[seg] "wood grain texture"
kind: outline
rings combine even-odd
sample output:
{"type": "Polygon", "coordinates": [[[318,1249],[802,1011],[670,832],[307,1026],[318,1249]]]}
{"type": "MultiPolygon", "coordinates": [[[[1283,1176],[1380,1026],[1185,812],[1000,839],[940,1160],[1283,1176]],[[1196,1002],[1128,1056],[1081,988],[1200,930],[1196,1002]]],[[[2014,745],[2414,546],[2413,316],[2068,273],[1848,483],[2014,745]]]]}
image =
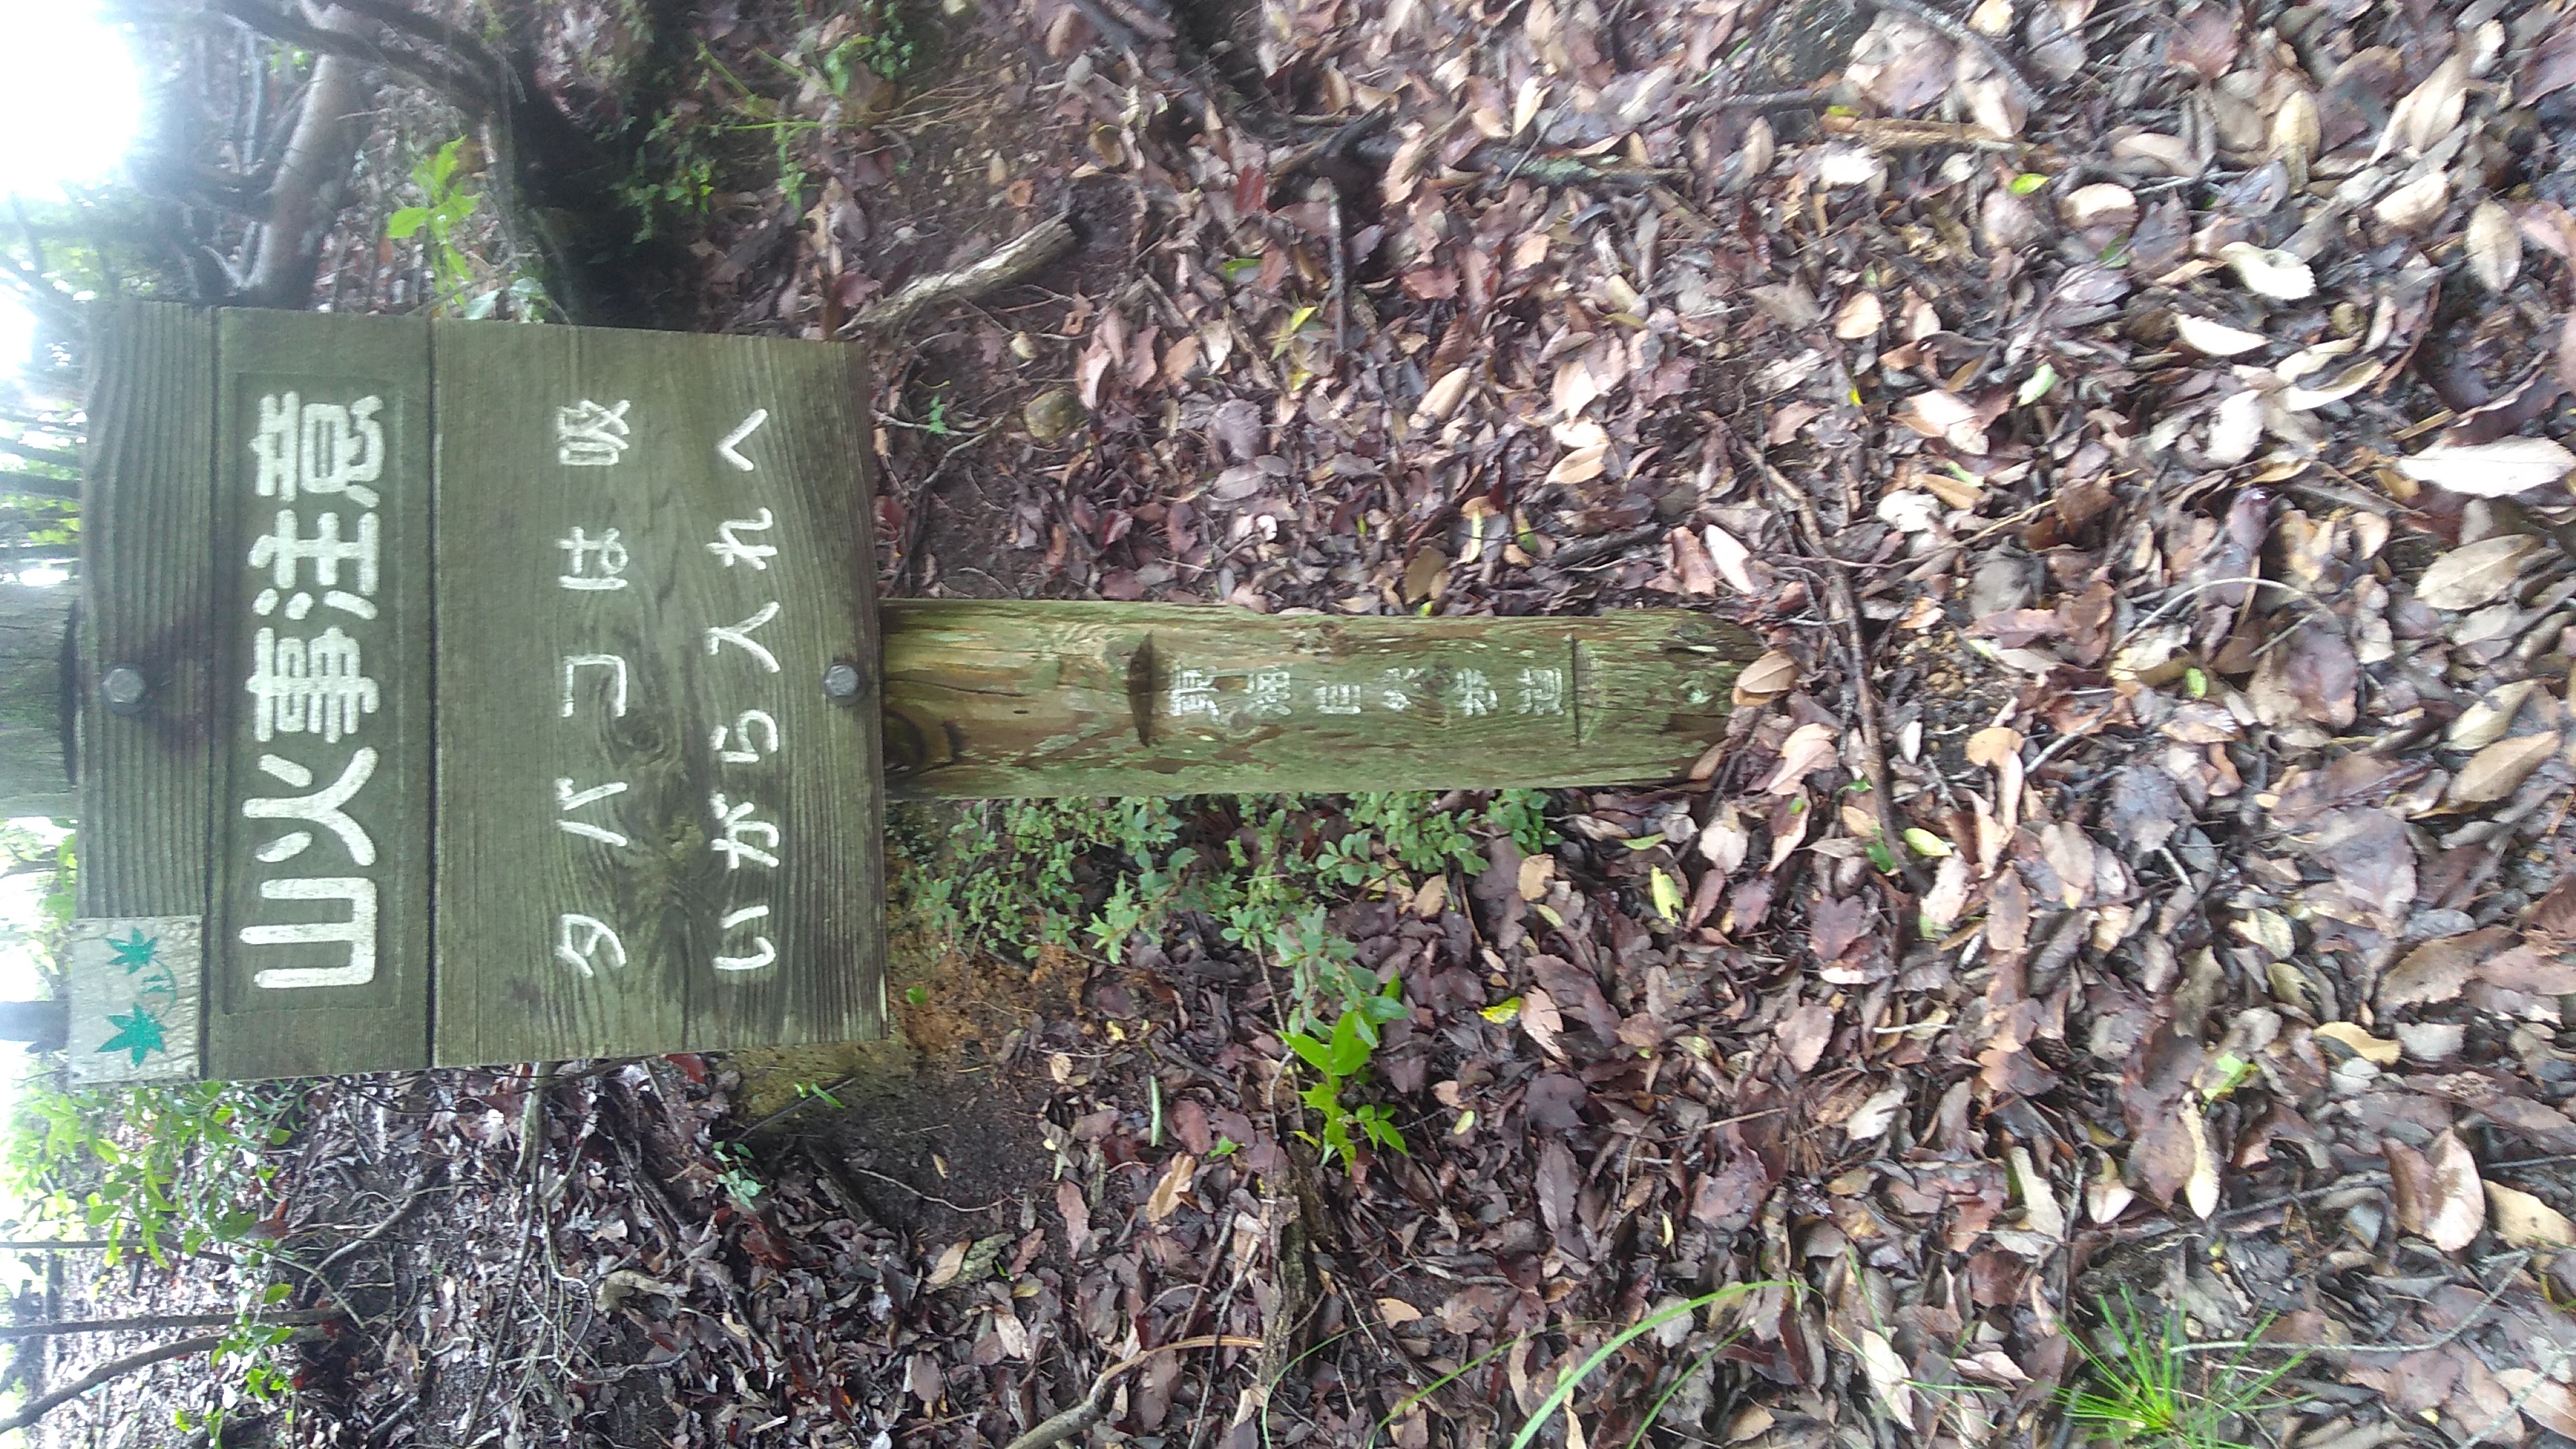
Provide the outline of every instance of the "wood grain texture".
{"type": "Polygon", "coordinates": [[[77,889],[81,916],[203,916],[208,906],[212,715],[216,623],[212,553],[215,366],[213,313],[174,305],[104,299],[96,306],[82,507],[84,603],[77,684],[82,837],[77,889]],[[140,669],[150,688],[142,713],[110,716],[97,707],[99,677],[116,662],[140,669]]]}
{"type": "Polygon", "coordinates": [[[875,650],[862,383],[854,350],[808,343],[458,323],[435,328],[441,429],[439,504],[440,735],[438,1060],[464,1064],[868,1038],[882,1029],[882,873],[875,690],[835,703],[821,685],[835,661],[872,681],[875,650]]]}
{"type": "Polygon", "coordinates": [[[1643,610],[1590,618],[1276,617],[1216,606],[906,600],[884,606],[887,789],[894,798],[973,798],[1598,785],[1675,778],[1721,735],[1734,677],[1760,650],[1745,630],[1695,613],[1643,610]]]}
{"type": "MultiPolygon", "coordinates": [[[[213,907],[208,929],[208,1075],[237,1078],[409,1069],[429,1065],[431,885],[428,851],[433,722],[430,566],[432,425],[428,325],[422,320],[234,310],[219,317],[214,508],[217,772],[213,907]],[[377,398],[382,457],[372,504],[358,491],[319,491],[306,478],[293,498],[259,495],[256,452],[264,414],[292,395],[299,446],[317,414],[377,398]],[[276,698],[263,740],[260,701],[250,688],[261,632],[323,652],[334,639],[354,644],[358,672],[374,684],[375,710],[351,712],[333,729],[293,696],[276,698]],[[252,561],[261,538],[312,541],[330,524],[353,547],[372,517],[377,539],[372,588],[354,554],[326,576],[319,559],[252,561]],[[356,921],[363,903],[345,883],[361,881],[375,916],[372,969],[363,981],[309,985],[311,972],[354,973],[367,954],[356,941],[263,941],[278,928],[356,921]],[[360,834],[352,836],[314,819],[254,814],[255,803],[312,797],[364,777],[341,808],[360,834]],[[276,857],[300,833],[308,842],[291,856],[276,857]]],[[[358,446],[358,422],[338,434],[358,446]]]]}

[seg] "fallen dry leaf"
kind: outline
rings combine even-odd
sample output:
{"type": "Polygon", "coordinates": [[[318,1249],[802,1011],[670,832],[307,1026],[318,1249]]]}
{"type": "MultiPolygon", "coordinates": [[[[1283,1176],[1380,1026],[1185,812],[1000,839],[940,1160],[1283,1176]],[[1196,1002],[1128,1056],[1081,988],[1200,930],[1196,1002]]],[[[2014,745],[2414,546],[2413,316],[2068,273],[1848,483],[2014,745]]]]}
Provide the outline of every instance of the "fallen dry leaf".
{"type": "Polygon", "coordinates": [[[1970,455],[1983,456],[1991,446],[1984,425],[1973,406],[1955,394],[1938,388],[1909,395],[1895,410],[1896,419],[1923,436],[1944,441],[1970,455]]]}
{"type": "Polygon", "coordinates": [[[1775,1032],[1783,1053],[1793,1068],[1802,1074],[1812,1069],[1821,1056],[1833,1033],[1834,1013],[1832,1007],[1811,1001],[1794,1008],[1783,1016],[1775,1032]]]}
{"type": "Polygon", "coordinates": [[[2503,947],[2512,934],[2501,928],[2489,928],[2431,940],[2412,949],[2382,977],[2377,994],[2382,1011],[2393,1011],[2407,1006],[2445,1001],[2456,998],[2481,960],[2503,947]]]}
{"type": "Polygon", "coordinates": [[[2219,255],[2248,290],[2271,300],[2298,301],[2313,295],[2316,288],[2313,273],[2305,261],[2289,252],[2259,247],[2246,242],[2234,242],[2220,248],[2219,255]]]}
{"type": "Polygon", "coordinates": [[[1461,366],[1449,370],[1436,379],[1425,392],[1412,417],[1417,426],[1435,425],[1446,420],[1463,400],[1472,381],[1472,374],[1469,368],[1461,366]]]}
{"type": "Polygon", "coordinates": [[[2113,183],[2101,182],[2082,186],[2065,196],[2059,203],[2060,217],[2069,228],[2080,231],[2095,226],[2114,226],[2125,228],[2135,222],[2138,212],[2137,196],[2129,188],[2113,183]]]}
{"type": "Polygon", "coordinates": [[[934,1265],[932,1271],[924,1281],[927,1288],[935,1290],[954,1282],[960,1275],[971,1244],[965,1240],[959,1240],[944,1250],[934,1265]]]}
{"type": "Polygon", "coordinates": [[[2562,736],[2554,732],[2501,739],[2476,752],[2452,780],[2448,798],[2455,803],[2472,804],[2493,802],[2511,795],[2530,775],[2559,750],[2562,736]]]}
{"type": "Polygon", "coordinates": [[[2489,1222],[2499,1238],[2511,1246],[2542,1249],[2576,1247],[2576,1224],[2534,1195],[2494,1182],[2484,1183],[2489,1222]]]}
{"type": "Polygon", "coordinates": [[[1390,1326],[1399,1326],[1421,1320],[1424,1316],[1421,1311],[1405,1300],[1393,1297],[1381,1297],[1375,1301],[1382,1320],[1390,1326]]]}
{"type": "Polygon", "coordinates": [[[2447,210],[2449,202],[2449,181],[2445,172],[2434,171],[2389,192],[2373,204],[2373,214],[2384,224],[2398,231],[2419,231],[2438,220],[2447,210]]]}
{"type": "Polygon", "coordinates": [[[2576,1393],[2566,1385],[2543,1377],[2535,1370],[2520,1367],[2497,1370],[2495,1381],[2520,1407],[2520,1413],[2537,1426],[2557,1435],[2576,1438],[2576,1393]]]}
{"type": "Polygon", "coordinates": [[[1834,328],[1835,337],[1844,340],[1856,340],[1873,336],[1884,322],[1884,307],[1876,293],[1861,290],[1849,297],[1837,311],[1834,328]]]}
{"type": "Polygon", "coordinates": [[[2398,461],[2398,469],[2408,477],[2455,492],[2480,497],[2515,496],[2557,481],[2576,469],[2576,454],[2550,439],[2511,437],[2469,446],[2438,446],[2398,461]]]}
{"type": "Polygon", "coordinates": [[[2520,271],[2522,241],[2520,232],[2510,212],[2500,203],[2488,197],[2473,210],[2465,234],[2464,245],[2472,272],[2489,291],[2501,293],[2509,288],[2520,271]]]}
{"type": "Polygon", "coordinates": [[[1749,569],[1751,555],[1749,549],[1731,534],[1711,523],[1702,532],[1702,542],[1718,575],[1732,587],[1748,596],[1758,596],[1761,590],[1749,569]]]}
{"type": "Polygon", "coordinates": [[[1910,1385],[1913,1375],[1887,1339],[1873,1330],[1864,1328],[1859,1331],[1860,1355],[1869,1382],[1896,1422],[1910,1426],[1914,1423],[1914,1392],[1910,1385]]]}
{"type": "Polygon", "coordinates": [[[2416,585],[2416,596],[2430,607],[2457,610],[2476,608],[2500,597],[2519,577],[2527,560],[2542,547],[2539,539],[2524,534],[2505,534],[2447,551],[2428,566],[2416,585]]]}
{"type": "Polygon", "coordinates": [[[2365,1060],[2382,1067],[2394,1066],[2400,1059],[2403,1049],[2400,1041],[2374,1037],[2364,1028],[2349,1021],[2334,1021],[2315,1027],[2315,1036],[2336,1042],[2365,1060]]]}
{"type": "Polygon", "coordinates": [[[2053,1240],[2063,1241],[2067,1226],[2065,1214],[2045,1176],[2038,1172],[2027,1148],[2016,1145],[2008,1150],[2007,1157],[2014,1183],[2014,1191],[2023,1204],[2025,1229],[2053,1240]]]}
{"type": "Polygon", "coordinates": [[[1175,1155],[1148,1198],[1145,1209],[1148,1222],[1159,1224],[1178,1208],[1185,1197],[1195,1176],[1198,1160],[1187,1151],[1175,1155]]]}
{"type": "Polygon", "coordinates": [[[1909,1098],[1909,1088],[1903,1081],[1881,1089],[1863,1101],[1842,1126],[1847,1139],[1854,1142],[1874,1140],[1883,1135],[1894,1123],[1909,1098]]]}
{"type": "Polygon", "coordinates": [[[2426,1156],[2431,1175],[2428,1183],[2429,1199],[2421,1230],[2425,1237],[2444,1252],[2456,1252],[2468,1246],[2486,1224],[2486,1196],[2472,1156],[2456,1132],[2447,1129],[2437,1137],[2426,1156]]]}
{"type": "Polygon", "coordinates": [[[2459,123],[2464,108],[2469,77],[2467,55],[2456,49],[2426,80],[2407,93],[2391,111],[2380,140],[2370,159],[2376,161],[2401,145],[2408,155],[2422,155],[2459,123]]]}
{"type": "Polygon", "coordinates": [[[1740,674],[1734,684],[1738,693],[1757,703],[1783,694],[1796,687],[1802,672],[1796,658],[1785,651],[1775,649],[1766,652],[1740,674]]]}
{"type": "Polygon", "coordinates": [[[2232,357],[2266,346],[2270,340],[2260,334],[2233,327],[2188,313],[2176,312],[2173,317],[2177,335],[2185,344],[2206,355],[2217,357],[2232,357]]]}
{"type": "Polygon", "coordinates": [[[2499,686],[2465,708],[2445,731],[2444,742],[2454,748],[2476,751],[2501,739],[2537,687],[2537,681],[2526,679],[2499,686]]]}
{"type": "Polygon", "coordinates": [[[1800,726],[1782,743],[1778,764],[1761,788],[1761,793],[1785,795],[1797,790],[1807,775],[1833,762],[1839,751],[1839,732],[1832,726],[1819,722],[1800,726]]]}

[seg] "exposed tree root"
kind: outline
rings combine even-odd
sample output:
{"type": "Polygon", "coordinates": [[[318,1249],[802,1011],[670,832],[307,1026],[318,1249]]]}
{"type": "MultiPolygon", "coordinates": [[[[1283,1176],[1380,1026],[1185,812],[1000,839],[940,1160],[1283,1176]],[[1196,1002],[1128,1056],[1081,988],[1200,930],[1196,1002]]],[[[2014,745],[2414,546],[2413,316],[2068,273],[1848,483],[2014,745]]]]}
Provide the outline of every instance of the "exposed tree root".
{"type": "Polygon", "coordinates": [[[924,312],[952,302],[971,300],[1027,278],[1071,249],[1077,237],[1067,215],[1057,215],[966,267],[915,279],[893,297],[866,308],[841,329],[843,337],[897,331],[924,312]]]}

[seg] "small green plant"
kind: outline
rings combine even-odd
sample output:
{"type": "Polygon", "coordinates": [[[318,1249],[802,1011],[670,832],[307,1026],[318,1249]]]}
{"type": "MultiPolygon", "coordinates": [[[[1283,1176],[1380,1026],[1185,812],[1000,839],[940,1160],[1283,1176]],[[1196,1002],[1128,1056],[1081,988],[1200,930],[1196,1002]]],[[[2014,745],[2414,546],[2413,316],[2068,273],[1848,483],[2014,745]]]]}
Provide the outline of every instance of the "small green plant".
{"type": "Polygon", "coordinates": [[[1300,1093],[1300,1101],[1322,1118],[1320,1135],[1299,1134],[1339,1155],[1346,1169],[1355,1168],[1361,1140],[1400,1153],[1410,1153],[1388,1107],[1373,1103],[1350,1104],[1343,1099],[1346,1091],[1363,1083],[1379,1041],[1378,1022],[1403,1013],[1399,981],[1390,980],[1370,1001],[1383,1003],[1387,1011],[1357,1008],[1343,1010],[1323,1038],[1293,1029],[1284,1034],[1284,1044],[1315,1073],[1317,1079],[1300,1093]]]}
{"type": "Polygon", "coordinates": [[[414,164],[412,180],[424,197],[424,204],[397,209],[388,220],[387,233],[390,239],[405,240],[426,231],[432,270],[442,304],[454,305],[474,283],[472,260],[458,244],[458,234],[480,203],[478,194],[460,185],[465,137],[447,141],[432,155],[414,164]]]}
{"type": "Polygon", "coordinates": [[[2076,1339],[2083,1360],[2077,1381],[2062,1393],[2063,1409],[2082,1431],[2114,1441],[2163,1449],[2248,1449],[2235,1434],[2240,1423],[2276,1398],[2277,1385],[2305,1356],[2295,1350],[2276,1367],[2260,1369],[2245,1360],[2251,1349],[2237,1348],[2225,1360],[2198,1364],[2178,1309],[2153,1323],[2124,1288],[2118,1301],[2096,1300],[2103,1321],[2093,1344],[2076,1339]]]}
{"type": "Polygon", "coordinates": [[[614,187],[620,203],[636,217],[636,242],[648,241],[678,217],[703,216],[709,208],[715,191],[715,160],[703,147],[698,129],[678,110],[665,110],[656,117],[635,151],[635,167],[614,187]]]}
{"type": "Polygon", "coordinates": [[[909,77],[921,57],[919,44],[901,7],[901,0],[865,0],[859,8],[864,32],[840,43],[821,57],[818,68],[835,97],[846,97],[857,79],[854,68],[862,66],[887,82],[899,83],[909,77]]]}
{"type": "Polygon", "coordinates": [[[108,1241],[107,1264],[138,1251],[166,1267],[169,1251],[194,1252],[210,1246],[245,1244],[263,1215],[277,1166],[267,1154],[288,1139],[287,1098],[228,1083],[204,1082],[171,1086],[65,1090],[34,1082],[22,1087],[7,1148],[6,1176],[37,1219],[71,1223],[108,1241]]]}
{"type": "Polygon", "coordinates": [[[739,1205],[748,1208],[756,1203],[767,1188],[751,1167],[752,1155],[748,1147],[740,1143],[719,1141],[711,1145],[711,1153],[719,1165],[716,1184],[739,1205]]]}
{"type": "Polygon", "coordinates": [[[1362,1144],[1406,1150],[1389,1108],[1348,1099],[1365,1082],[1382,1026],[1406,1014],[1400,986],[1356,965],[1354,948],[1328,926],[1328,899],[1357,891],[1393,889],[1402,877],[1482,870],[1481,835],[1509,834],[1524,851],[1544,850],[1552,841],[1539,791],[1506,791],[1478,816],[1433,809],[1433,796],[1419,792],[1364,793],[1339,803],[1285,795],[1221,800],[1042,800],[996,803],[958,817],[942,847],[919,840],[897,853],[910,859],[898,878],[912,906],[952,937],[1033,961],[1049,947],[1119,956],[1138,938],[1185,919],[1284,973],[1279,1000],[1283,1042],[1320,1077],[1305,1092],[1323,1122],[1317,1140],[1352,1166],[1362,1144]]]}

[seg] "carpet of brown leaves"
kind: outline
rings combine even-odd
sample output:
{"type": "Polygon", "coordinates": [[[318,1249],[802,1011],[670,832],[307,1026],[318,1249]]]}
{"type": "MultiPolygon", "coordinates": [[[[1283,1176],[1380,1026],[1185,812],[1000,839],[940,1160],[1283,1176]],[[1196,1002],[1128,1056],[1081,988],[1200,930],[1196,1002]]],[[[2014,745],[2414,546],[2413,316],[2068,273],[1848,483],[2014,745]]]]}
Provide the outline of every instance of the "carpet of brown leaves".
{"type": "MultiPolygon", "coordinates": [[[[2205,1337],[2314,1345],[2249,1434],[2313,1445],[2539,1443],[2574,1434],[2576,1044],[2561,1013],[2576,989],[2573,456],[2552,439],[2576,376],[2576,22],[2563,2],[2257,4],[1703,0],[1280,0],[1167,13],[1149,0],[1014,0],[941,26],[940,59],[866,115],[785,82],[812,188],[725,193],[700,242],[711,326],[823,336],[866,301],[1069,208],[1087,241],[1065,268],[890,347],[881,402],[885,570],[899,592],[1190,600],[1338,612],[1575,613],[1642,603],[1709,608],[1764,635],[1722,755],[1671,789],[1563,793],[1562,847],[1338,910],[1334,921],[1413,1006],[1380,1062],[1413,1154],[1319,1169],[1297,1138],[1267,985],[1223,952],[1143,950],[839,1116],[815,1107],[760,1135],[749,1202],[721,1182],[722,1074],[627,1066],[554,1087],[538,1174],[520,1178],[511,1080],[421,1086],[433,1245],[298,1428],[314,1444],[511,1443],[1001,1445],[1079,1399],[1113,1363],[1214,1334],[1246,1342],[1155,1353],[1108,1385],[1093,1443],[1498,1443],[1590,1349],[1654,1308],[1737,1283],[1763,1287],[1624,1346],[1543,1430],[1550,1444],[2065,1444],[2054,1400],[2102,1303],[2129,1290],[2205,1337]]],[[[777,8],[724,5],[701,28],[725,75],[760,87],[834,38],[777,8]]]]}

